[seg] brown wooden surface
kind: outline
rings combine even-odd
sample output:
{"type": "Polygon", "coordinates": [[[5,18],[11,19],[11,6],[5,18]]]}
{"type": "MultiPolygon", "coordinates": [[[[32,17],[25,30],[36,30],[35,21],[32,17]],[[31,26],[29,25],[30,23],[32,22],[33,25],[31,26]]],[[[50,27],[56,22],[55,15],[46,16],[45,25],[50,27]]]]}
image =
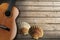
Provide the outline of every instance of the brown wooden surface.
{"type": "MultiPolygon", "coordinates": [[[[19,27],[20,27],[20,23],[19,25],[20,21],[25,21],[29,23],[30,25],[34,25],[35,24],[43,28],[44,32],[44,35],[43,39],[41,40],[56,40],[54,39],[49,39],[48,38],[60,38],[60,0],[17,0],[16,3],[16,5],[20,10],[21,11],[19,16],[17,20],[18,26],[19,27]],[[47,38],[47,39],[44,39],[45,38],[47,38]]],[[[28,36],[22,36],[19,34],[17,38],[18,38],[18,40],[21,40],[19,39],[23,40],[28,40],[26,39],[34,40],[30,38],[32,37],[28,36]],[[22,38],[21,39],[21,37],[22,37],[22,38]],[[23,38],[24,38],[25,39],[23,39],[23,38]]],[[[55,39],[57,40],[59,40],[59,39],[55,39]]]]}

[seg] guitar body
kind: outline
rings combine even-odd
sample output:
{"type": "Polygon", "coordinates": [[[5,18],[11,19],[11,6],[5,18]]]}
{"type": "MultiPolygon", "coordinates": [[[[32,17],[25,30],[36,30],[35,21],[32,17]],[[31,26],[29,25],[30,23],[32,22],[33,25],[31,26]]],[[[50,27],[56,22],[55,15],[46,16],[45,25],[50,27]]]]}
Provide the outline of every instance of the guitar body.
{"type": "Polygon", "coordinates": [[[8,31],[4,29],[0,28],[0,40],[13,40],[15,37],[17,32],[17,28],[16,23],[15,21],[19,13],[18,9],[15,7],[13,7],[11,12],[10,16],[6,16],[6,14],[5,13],[9,5],[8,3],[2,3],[0,6],[0,26],[3,26],[10,29],[8,31]]]}

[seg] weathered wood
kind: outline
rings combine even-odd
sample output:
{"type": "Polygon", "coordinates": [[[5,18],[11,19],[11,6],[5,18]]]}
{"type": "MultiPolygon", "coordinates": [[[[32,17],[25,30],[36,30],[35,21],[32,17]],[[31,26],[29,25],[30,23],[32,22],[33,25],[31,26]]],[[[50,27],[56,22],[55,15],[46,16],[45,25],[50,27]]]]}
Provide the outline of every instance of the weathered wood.
{"type": "Polygon", "coordinates": [[[23,17],[25,18],[20,18],[19,17],[18,22],[23,21],[25,21],[29,23],[60,23],[60,18],[27,18],[23,17]]]}
{"type": "MultiPolygon", "coordinates": [[[[60,38],[41,38],[43,39],[38,39],[41,40],[60,40],[60,38]]],[[[24,38],[26,39],[22,38],[19,38],[14,40],[35,40],[31,38],[24,38]]]]}
{"type": "MultiPolygon", "coordinates": [[[[60,38],[60,32],[58,31],[44,31],[44,37],[42,38],[60,38]]],[[[27,36],[23,36],[19,34],[18,37],[18,38],[22,38],[20,39],[25,38],[25,39],[28,38],[26,39],[31,38],[29,39],[33,38],[29,35],[27,36]]]]}
{"type": "Polygon", "coordinates": [[[51,18],[49,17],[54,18],[60,18],[60,12],[21,12],[19,16],[19,17],[23,17],[32,18],[46,18],[44,17],[49,18],[47,17],[51,18]]]}
{"type": "Polygon", "coordinates": [[[16,0],[19,1],[33,1],[40,2],[38,1],[43,2],[53,2],[51,1],[56,2],[60,2],[60,0],[16,0]]]}
{"type": "Polygon", "coordinates": [[[55,6],[53,5],[59,6],[60,4],[60,2],[35,2],[31,1],[33,2],[29,1],[21,1],[23,2],[17,1],[15,5],[34,5],[32,6],[37,5],[50,5],[55,6]]]}
{"type": "MultiPolygon", "coordinates": [[[[47,31],[48,30],[55,31],[53,30],[57,31],[55,30],[59,31],[60,29],[60,24],[38,24],[34,23],[36,24],[30,23],[31,26],[36,25],[42,28],[42,29],[47,31]]],[[[20,27],[20,23],[18,23],[18,27],[20,27]]]]}
{"type": "MultiPolygon", "coordinates": [[[[20,13],[19,17],[17,21],[18,25],[19,28],[20,26],[20,21],[24,21],[27,22],[32,26],[33,25],[37,25],[41,27],[44,31],[44,34],[43,40],[46,40],[44,38],[60,38],[60,0],[19,0],[16,2],[16,6],[20,9],[20,13]]],[[[17,38],[21,39],[21,40],[25,39],[23,40],[27,39],[25,40],[31,40],[29,39],[33,40],[32,39],[30,35],[26,36],[23,36],[19,34],[17,38]]]]}
{"type": "Polygon", "coordinates": [[[36,7],[28,6],[30,7],[26,6],[18,6],[20,10],[29,10],[33,11],[31,10],[38,11],[60,11],[60,7],[36,7]]]}
{"type": "Polygon", "coordinates": [[[56,12],[56,11],[60,12],[60,5],[59,7],[60,3],[60,2],[32,2],[30,1],[26,2],[28,1],[24,1],[22,2],[16,2],[17,7],[22,11],[27,11],[32,12],[30,11],[35,12],[33,11],[38,12],[56,12]]]}
{"type": "Polygon", "coordinates": [[[53,2],[35,2],[31,1],[33,2],[29,1],[24,1],[20,2],[18,1],[17,0],[16,5],[53,5],[53,2]]]}

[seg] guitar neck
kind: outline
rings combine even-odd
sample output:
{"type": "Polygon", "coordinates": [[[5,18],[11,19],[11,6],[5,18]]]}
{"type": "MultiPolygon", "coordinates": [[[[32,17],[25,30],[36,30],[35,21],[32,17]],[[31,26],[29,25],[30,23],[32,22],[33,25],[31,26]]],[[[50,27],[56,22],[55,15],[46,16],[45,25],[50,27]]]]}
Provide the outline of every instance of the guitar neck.
{"type": "Polygon", "coordinates": [[[12,8],[14,5],[16,0],[10,0],[10,2],[7,10],[11,12],[12,8]]]}
{"type": "Polygon", "coordinates": [[[2,0],[0,0],[0,5],[2,2],[2,0]]]}

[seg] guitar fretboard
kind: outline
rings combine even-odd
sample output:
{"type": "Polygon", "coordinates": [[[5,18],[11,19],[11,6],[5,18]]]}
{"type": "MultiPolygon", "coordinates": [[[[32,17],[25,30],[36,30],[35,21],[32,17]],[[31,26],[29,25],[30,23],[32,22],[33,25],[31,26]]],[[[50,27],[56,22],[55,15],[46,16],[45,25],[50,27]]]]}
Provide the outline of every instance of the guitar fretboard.
{"type": "Polygon", "coordinates": [[[14,6],[16,0],[10,0],[9,6],[7,10],[10,11],[11,11],[13,6],[14,6]]]}

